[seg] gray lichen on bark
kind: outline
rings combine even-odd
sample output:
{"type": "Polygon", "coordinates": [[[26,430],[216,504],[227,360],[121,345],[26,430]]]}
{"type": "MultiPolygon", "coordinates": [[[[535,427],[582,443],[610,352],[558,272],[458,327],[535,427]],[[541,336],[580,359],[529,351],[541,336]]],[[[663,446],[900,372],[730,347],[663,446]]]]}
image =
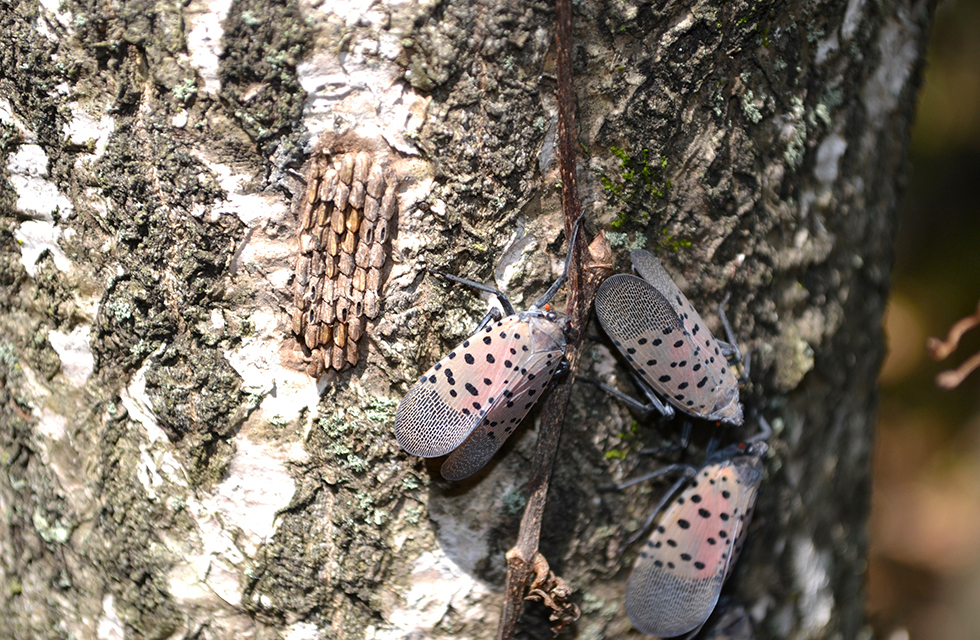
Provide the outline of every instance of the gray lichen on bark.
{"type": "MultiPolygon", "coordinates": [[[[425,275],[428,266],[495,283],[524,307],[556,276],[563,250],[556,173],[552,6],[534,2],[379,4],[347,16],[328,4],[250,0],[222,8],[195,2],[65,3],[59,13],[31,1],[2,9],[0,225],[0,478],[1,634],[7,637],[94,637],[100,630],[136,637],[242,636],[353,637],[490,637],[506,552],[514,538],[534,436],[530,421],[482,475],[457,487],[437,481],[438,470],[401,452],[391,433],[394,406],[417,375],[469,333],[486,306],[479,296],[425,275]],[[286,304],[296,221],[286,204],[304,189],[296,178],[318,130],[360,127],[376,121],[406,182],[384,305],[365,364],[321,383],[322,398],[299,373],[291,374],[286,304]],[[28,212],[21,201],[26,184],[51,184],[72,207],[28,212]],[[20,159],[39,153],[45,167],[23,175],[20,159]],[[74,358],[84,374],[68,375],[74,358]]],[[[927,1],[841,4],[584,2],[575,5],[575,62],[582,186],[591,231],[611,229],[624,269],[628,246],[654,249],[704,316],[725,294],[741,346],[755,348],[749,397],[778,426],[750,545],[731,584],[762,637],[829,638],[859,635],[875,375],[882,350],[879,324],[887,290],[896,203],[906,174],[905,151],[932,7],[927,1]]],[[[638,449],[674,432],[634,422],[623,408],[587,388],[573,398],[544,526],[543,553],[577,592],[584,615],[571,632],[578,637],[620,637],[630,629],[621,604],[632,555],[616,548],[642,521],[657,489],[644,486],[617,496],[595,492],[632,472],[638,449]]],[[[599,334],[591,330],[590,373],[627,386],[599,334]]],[[[542,611],[528,610],[528,633],[546,633],[542,611]]]]}

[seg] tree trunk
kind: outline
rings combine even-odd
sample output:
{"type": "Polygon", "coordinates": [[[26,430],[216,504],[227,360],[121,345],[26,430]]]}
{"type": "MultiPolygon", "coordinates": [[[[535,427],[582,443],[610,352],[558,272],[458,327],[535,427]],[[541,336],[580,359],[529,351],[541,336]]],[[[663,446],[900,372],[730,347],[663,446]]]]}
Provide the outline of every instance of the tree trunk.
{"type": "MultiPolygon", "coordinates": [[[[419,374],[470,333],[487,305],[478,295],[425,274],[429,267],[496,284],[523,309],[556,277],[565,251],[557,177],[553,7],[533,1],[351,4],[262,0],[104,3],[2,3],[0,241],[0,545],[0,636],[15,638],[311,638],[492,637],[499,609],[506,550],[514,543],[535,436],[532,418],[481,474],[460,484],[443,482],[435,465],[404,454],[393,437],[394,407],[419,374]],[[294,333],[291,316],[304,291],[294,278],[312,153],[365,154],[384,169],[400,196],[381,285],[381,314],[366,325],[354,366],[320,367],[294,333]]],[[[743,350],[752,350],[751,381],[743,398],[776,426],[749,546],[727,590],[745,605],[760,638],[853,638],[863,634],[863,582],[876,379],[898,199],[907,171],[905,156],[933,4],[923,1],[640,4],[584,0],[573,15],[581,190],[589,235],[605,229],[625,271],[630,247],[652,249],[707,318],[723,296],[743,350]]],[[[651,464],[635,451],[676,436],[680,424],[641,421],[590,387],[574,392],[544,522],[542,552],[573,589],[583,613],[565,637],[622,637],[630,633],[622,598],[636,549],[616,550],[640,525],[661,488],[640,486],[619,494],[596,492],[651,464]]],[[[631,383],[599,331],[590,326],[584,371],[628,390],[631,383]]],[[[521,626],[526,637],[548,637],[545,610],[529,604],[521,626]]]]}

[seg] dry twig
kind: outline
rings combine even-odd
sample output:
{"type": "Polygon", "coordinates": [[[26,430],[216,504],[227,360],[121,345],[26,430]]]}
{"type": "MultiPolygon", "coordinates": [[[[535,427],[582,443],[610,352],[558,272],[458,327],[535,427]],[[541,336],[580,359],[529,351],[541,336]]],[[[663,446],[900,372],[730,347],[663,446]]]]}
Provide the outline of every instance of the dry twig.
{"type": "MultiPolygon", "coordinates": [[[[604,234],[600,234],[588,247],[578,244],[568,274],[568,301],[565,309],[572,325],[566,356],[571,368],[563,382],[554,388],[544,403],[537,446],[529,481],[529,496],[515,547],[507,553],[508,570],[502,611],[497,631],[497,640],[509,640],[513,638],[525,595],[534,572],[535,562],[539,569],[548,563],[538,552],[542,518],[571,386],[581,353],[584,328],[588,320],[591,303],[599,284],[612,273],[612,253],[604,234]]],[[[577,191],[575,151],[574,91],[572,85],[571,44],[571,0],[557,0],[556,48],[557,52],[559,117],[558,122],[559,149],[566,237],[570,238],[575,223],[581,211],[577,191]]],[[[544,601],[547,594],[562,611],[568,606],[556,604],[550,590],[537,590],[542,593],[534,595],[544,601]]],[[[562,601],[570,594],[562,580],[562,601]]],[[[561,580],[548,572],[554,583],[561,580]]],[[[564,624],[565,618],[559,616],[558,624],[564,624]]]]}

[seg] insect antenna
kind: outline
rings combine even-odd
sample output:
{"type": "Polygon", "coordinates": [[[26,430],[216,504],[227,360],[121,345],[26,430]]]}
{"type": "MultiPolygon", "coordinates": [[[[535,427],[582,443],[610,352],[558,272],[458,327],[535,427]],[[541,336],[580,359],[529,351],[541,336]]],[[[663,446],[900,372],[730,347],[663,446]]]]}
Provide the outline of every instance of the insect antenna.
{"type": "Polygon", "coordinates": [[[569,246],[562,275],[553,283],[541,298],[532,305],[533,308],[543,308],[556,294],[558,290],[566,281],[571,260],[573,256],[576,238],[582,221],[584,217],[584,212],[579,215],[574,225],[569,242],[569,246]]]}
{"type": "Polygon", "coordinates": [[[434,269],[429,269],[430,272],[441,277],[493,295],[497,297],[504,311],[507,316],[514,315],[516,312],[513,306],[507,297],[502,291],[490,286],[434,269]]]}

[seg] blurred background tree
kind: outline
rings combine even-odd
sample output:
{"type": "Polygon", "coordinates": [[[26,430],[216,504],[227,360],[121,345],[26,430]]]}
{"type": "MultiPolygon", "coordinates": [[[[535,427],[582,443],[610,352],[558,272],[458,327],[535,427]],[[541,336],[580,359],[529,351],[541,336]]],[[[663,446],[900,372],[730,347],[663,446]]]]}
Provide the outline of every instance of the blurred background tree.
{"type": "Polygon", "coordinates": [[[944,391],[935,386],[936,373],[955,367],[980,350],[980,330],[967,334],[954,354],[941,363],[931,362],[924,346],[927,336],[944,337],[952,323],[975,312],[980,295],[980,214],[977,197],[980,174],[980,2],[976,0],[946,0],[938,5],[910,156],[914,169],[902,210],[892,291],[886,323],[890,353],[881,374],[882,398],[875,466],[868,607],[879,638],[890,640],[964,640],[980,637],[980,486],[980,371],[971,375],[956,390],[944,391]]]}

